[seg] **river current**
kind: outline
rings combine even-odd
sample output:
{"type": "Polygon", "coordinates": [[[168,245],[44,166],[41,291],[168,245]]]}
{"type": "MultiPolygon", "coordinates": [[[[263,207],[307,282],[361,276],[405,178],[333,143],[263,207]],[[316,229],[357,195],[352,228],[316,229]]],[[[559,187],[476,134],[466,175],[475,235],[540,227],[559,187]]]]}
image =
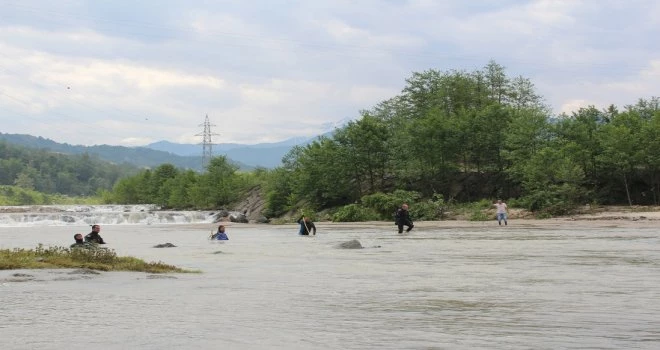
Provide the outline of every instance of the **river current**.
{"type": "MultiPolygon", "coordinates": [[[[504,349],[660,349],[660,234],[655,227],[591,227],[587,225],[532,226],[513,221],[506,228],[493,222],[474,224],[419,225],[409,235],[397,235],[394,225],[376,224],[337,225],[318,223],[319,234],[314,237],[298,237],[296,225],[262,225],[228,224],[229,242],[208,241],[212,224],[103,225],[101,235],[117,253],[203,271],[198,274],[167,274],[174,278],[157,278],[145,273],[110,272],[70,279],[69,270],[0,271],[0,349],[504,349]],[[336,244],[358,238],[365,250],[336,249],[336,244]],[[31,274],[35,278],[20,283],[11,280],[14,273],[31,274]],[[176,248],[153,248],[157,243],[174,243],[176,248]]],[[[69,245],[75,232],[89,233],[88,225],[0,227],[0,248],[34,248],[39,242],[48,245],[69,245]]]]}

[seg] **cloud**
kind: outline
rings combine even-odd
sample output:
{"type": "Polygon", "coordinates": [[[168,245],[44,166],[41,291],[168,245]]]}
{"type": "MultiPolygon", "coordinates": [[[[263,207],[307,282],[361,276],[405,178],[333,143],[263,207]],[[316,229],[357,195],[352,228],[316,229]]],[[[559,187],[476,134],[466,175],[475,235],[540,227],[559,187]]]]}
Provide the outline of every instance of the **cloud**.
{"type": "Polygon", "coordinates": [[[641,72],[641,76],[645,79],[653,79],[655,83],[656,82],[658,81],[656,79],[660,78],[660,57],[657,59],[653,60],[649,62],[649,68],[644,70],[641,72]]]}
{"type": "Polygon", "coordinates": [[[359,112],[399,93],[412,72],[432,69],[481,69],[491,59],[507,67],[508,75],[529,77],[557,113],[586,105],[628,104],[659,90],[660,65],[657,18],[660,5],[651,0],[617,1],[490,0],[477,2],[348,0],[276,2],[263,0],[214,3],[146,0],[126,7],[124,3],[81,0],[57,3],[26,0],[5,5],[0,26],[0,115],[4,132],[30,133],[70,143],[133,144],[164,139],[199,143],[200,124],[208,113],[223,142],[246,142],[277,141],[292,137],[310,137],[325,131],[329,124],[358,117],[359,112]]]}
{"type": "Polygon", "coordinates": [[[351,88],[349,94],[351,101],[358,105],[369,106],[375,101],[379,102],[400,94],[400,89],[396,89],[384,87],[376,86],[357,86],[351,88]]]}
{"type": "Polygon", "coordinates": [[[588,101],[583,99],[573,99],[575,100],[570,100],[563,103],[560,108],[560,113],[564,113],[570,115],[571,113],[572,112],[577,111],[581,108],[583,108],[587,107],[591,105],[595,105],[599,104],[592,101],[588,101]]]}
{"type": "Polygon", "coordinates": [[[633,104],[640,98],[648,99],[653,96],[657,96],[657,91],[660,91],[660,60],[650,60],[646,67],[641,69],[634,75],[621,79],[610,79],[600,82],[584,82],[580,84],[566,84],[563,88],[564,95],[572,96],[575,98],[561,101],[561,106],[558,112],[571,114],[570,112],[575,111],[582,107],[586,107],[592,105],[598,108],[606,108],[611,105],[621,106],[633,104]]]}

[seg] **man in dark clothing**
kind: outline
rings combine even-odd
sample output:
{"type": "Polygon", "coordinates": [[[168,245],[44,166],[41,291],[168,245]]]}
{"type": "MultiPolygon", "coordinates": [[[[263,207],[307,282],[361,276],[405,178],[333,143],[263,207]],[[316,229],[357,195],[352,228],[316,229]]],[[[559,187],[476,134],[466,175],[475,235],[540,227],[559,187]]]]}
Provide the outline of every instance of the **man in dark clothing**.
{"type": "Polygon", "coordinates": [[[414,225],[409,215],[408,209],[408,205],[404,203],[395,213],[395,223],[398,227],[398,233],[403,233],[403,226],[407,226],[406,232],[410,232],[413,229],[414,225]]]}
{"type": "Polygon", "coordinates": [[[314,224],[310,219],[311,218],[303,216],[297,221],[300,225],[299,235],[309,235],[313,230],[313,235],[316,235],[316,228],[314,224]]]}
{"type": "Polygon", "coordinates": [[[83,246],[85,242],[83,240],[83,235],[79,233],[76,233],[74,236],[75,243],[70,246],[71,248],[83,246]]]}
{"type": "Polygon", "coordinates": [[[74,235],[74,237],[75,243],[70,245],[70,248],[79,248],[92,249],[96,248],[96,244],[89,242],[84,242],[83,238],[83,234],[78,233],[74,235]]]}
{"type": "Polygon", "coordinates": [[[99,244],[105,244],[105,243],[103,239],[99,234],[100,230],[100,226],[98,225],[93,225],[92,228],[92,232],[91,232],[85,236],[85,242],[87,242],[99,244]]]}

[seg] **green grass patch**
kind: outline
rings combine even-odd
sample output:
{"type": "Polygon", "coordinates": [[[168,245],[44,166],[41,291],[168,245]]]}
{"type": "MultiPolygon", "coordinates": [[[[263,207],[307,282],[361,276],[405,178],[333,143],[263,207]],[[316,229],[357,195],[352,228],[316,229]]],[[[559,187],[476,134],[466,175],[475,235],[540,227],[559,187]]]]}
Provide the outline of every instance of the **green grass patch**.
{"type": "Polygon", "coordinates": [[[170,272],[185,273],[196,273],[201,272],[196,270],[187,270],[160,262],[147,262],[134,257],[118,257],[114,250],[103,248],[87,249],[83,248],[45,247],[40,244],[34,249],[0,249],[0,270],[17,269],[47,269],[70,268],[86,268],[104,271],[129,271],[153,273],[166,273],[170,272]]]}
{"type": "Polygon", "coordinates": [[[0,205],[6,206],[27,205],[88,205],[103,204],[103,199],[99,196],[70,196],[62,194],[50,194],[39,192],[34,190],[21,188],[17,186],[0,185],[0,205]]]}

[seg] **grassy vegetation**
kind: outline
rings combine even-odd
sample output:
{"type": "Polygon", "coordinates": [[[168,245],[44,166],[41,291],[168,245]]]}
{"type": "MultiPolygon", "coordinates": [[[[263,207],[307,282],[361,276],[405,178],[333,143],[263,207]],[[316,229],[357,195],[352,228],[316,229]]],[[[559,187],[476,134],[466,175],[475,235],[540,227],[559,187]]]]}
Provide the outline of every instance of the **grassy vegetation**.
{"type": "Polygon", "coordinates": [[[89,205],[102,204],[104,200],[99,196],[71,196],[60,194],[48,194],[29,189],[21,188],[17,186],[0,185],[0,205],[6,206],[27,205],[89,205]]]}
{"type": "Polygon", "coordinates": [[[0,270],[17,269],[46,269],[69,268],[86,268],[104,271],[132,271],[154,273],[165,273],[170,272],[187,273],[200,271],[187,270],[160,262],[147,262],[134,257],[118,257],[114,250],[102,248],[92,249],[77,248],[71,249],[63,247],[43,247],[41,244],[34,249],[0,249],[0,270]]]}

